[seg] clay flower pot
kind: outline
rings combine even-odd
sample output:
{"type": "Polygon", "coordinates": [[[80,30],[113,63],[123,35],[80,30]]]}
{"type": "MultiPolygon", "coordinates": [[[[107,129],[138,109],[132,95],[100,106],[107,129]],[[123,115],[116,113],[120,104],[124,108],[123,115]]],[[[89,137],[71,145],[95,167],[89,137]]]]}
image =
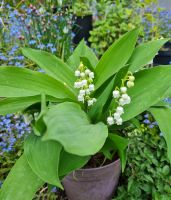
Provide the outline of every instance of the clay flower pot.
{"type": "Polygon", "coordinates": [[[80,169],[73,172],[64,178],[62,182],[64,186],[65,191],[69,200],[111,200],[118,183],[121,170],[120,160],[119,159],[114,162],[105,166],[97,168],[84,169],[80,169]]]}

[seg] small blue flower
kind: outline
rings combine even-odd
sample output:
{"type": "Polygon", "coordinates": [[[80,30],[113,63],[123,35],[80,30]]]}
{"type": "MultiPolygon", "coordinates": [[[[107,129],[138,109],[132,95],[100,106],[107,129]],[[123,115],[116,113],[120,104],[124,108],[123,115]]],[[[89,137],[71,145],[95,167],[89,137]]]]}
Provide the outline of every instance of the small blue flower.
{"type": "Polygon", "coordinates": [[[150,120],[146,119],[142,121],[144,122],[142,123],[147,124],[151,124],[150,120]]]}

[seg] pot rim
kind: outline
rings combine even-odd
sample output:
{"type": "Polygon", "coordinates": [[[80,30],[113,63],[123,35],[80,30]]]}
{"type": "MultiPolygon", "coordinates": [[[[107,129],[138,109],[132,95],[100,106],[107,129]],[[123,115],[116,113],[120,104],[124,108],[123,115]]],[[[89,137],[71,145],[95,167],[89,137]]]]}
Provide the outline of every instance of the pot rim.
{"type": "Polygon", "coordinates": [[[102,166],[93,168],[89,168],[83,169],[85,168],[81,169],[83,168],[75,170],[73,172],[77,171],[78,172],[83,172],[81,171],[86,172],[98,170],[101,170],[109,167],[118,163],[119,161],[120,163],[120,158],[118,158],[118,159],[109,164],[102,166]]]}

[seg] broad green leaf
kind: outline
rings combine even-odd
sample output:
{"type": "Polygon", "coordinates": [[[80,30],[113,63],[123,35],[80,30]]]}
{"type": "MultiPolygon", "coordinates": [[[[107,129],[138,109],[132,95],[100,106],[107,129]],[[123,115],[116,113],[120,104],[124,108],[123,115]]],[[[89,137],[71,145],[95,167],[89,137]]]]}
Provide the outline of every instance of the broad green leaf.
{"type": "MultiPolygon", "coordinates": [[[[129,67],[128,65],[124,67],[119,70],[116,74],[114,78],[114,80],[113,89],[120,88],[122,85],[122,80],[125,79],[125,75],[126,76],[128,72],[129,67]]],[[[111,97],[109,102],[108,103],[105,107],[106,107],[105,110],[108,116],[110,109],[111,111],[114,110],[116,108],[117,104],[115,100],[115,99],[112,98],[112,94],[111,92],[111,97]]]]}
{"type": "Polygon", "coordinates": [[[160,40],[156,40],[145,43],[140,45],[136,47],[129,61],[128,62],[130,66],[129,70],[132,72],[134,72],[140,69],[146,65],[151,61],[152,61],[155,56],[163,45],[169,40],[167,39],[158,39],[160,40]]]}
{"type": "Polygon", "coordinates": [[[29,165],[24,155],[22,155],[11,170],[4,183],[0,191],[0,199],[3,200],[32,200],[35,194],[40,187],[43,186],[44,182],[35,174],[34,174],[29,165]]]}
{"type": "Polygon", "coordinates": [[[104,145],[100,151],[100,152],[104,154],[105,158],[109,159],[110,160],[114,159],[113,158],[113,156],[116,151],[116,147],[111,139],[108,137],[106,140],[105,144],[104,145]]]}
{"type": "Polygon", "coordinates": [[[38,95],[43,93],[57,98],[60,99],[67,99],[65,98],[71,99],[75,99],[76,97],[74,91],[66,85],[45,74],[44,74],[34,71],[22,68],[14,67],[1,67],[0,70],[0,96],[3,97],[16,97],[33,96],[38,95]]]}
{"type": "Polygon", "coordinates": [[[34,62],[41,68],[49,75],[63,83],[65,83],[71,87],[73,87],[75,80],[76,79],[73,72],[69,67],[69,66],[62,61],[62,60],[51,54],[47,52],[39,50],[37,50],[29,48],[23,48],[22,50],[23,54],[34,62]]]}
{"type": "Polygon", "coordinates": [[[128,144],[128,140],[127,139],[115,134],[111,133],[110,135],[109,133],[109,138],[113,141],[114,145],[115,145],[121,160],[122,167],[122,171],[124,171],[126,164],[126,149],[128,144]]]}
{"type": "Polygon", "coordinates": [[[104,144],[108,134],[108,131],[107,126],[102,123],[91,125],[87,116],[85,112],[81,110],[80,106],[78,104],[69,102],[66,102],[50,108],[49,113],[48,111],[46,116],[45,114],[44,120],[46,124],[47,128],[47,130],[44,136],[43,135],[44,140],[55,140],[62,144],[66,152],[82,156],[92,155],[98,152],[104,144]]]}
{"type": "Polygon", "coordinates": [[[136,29],[127,33],[114,43],[109,48],[104,54],[97,65],[95,71],[95,86],[97,90],[106,80],[112,76],[122,68],[126,63],[130,57],[133,51],[137,40],[138,34],[138,30],[136,29]]]}
{"type": "MultiPolygon", "coordinates": [[[[13,113],[20,111],[22,111],[33,104],[38,103],[36,102],[40,102],[41,98],[40,95],[36,95],[38,96],[22,97],[7,98],[0,100],[0,115],[12,114],[13,113]]],[[[49,96],[48,98],[47,96],[47,101],[57,102],[61,101],[60,102],[62,101],[55,98],[49,96]]]]}
{"type": "Polygon", "coordinates": [[[58,170],[59,165],[60,153],[62,149],[61,145],[58,142],[54,141],[42,141],[40,137],[33,135],[28,136],[28,137],[25,142],[24,149],[24,153],[27,160],[30,166],[34,173],[44,181],[50,184],[55,185],[61,188],[62,188],[62,186],[59,179],[58,170]]]}
{"type": "Polygon", "coordinates": [[[68,174],[74,170],[78,169],[82,167],[87,163],[90,158],[90,156],[79,156],[72,154],[67,153],[66,151],[62,150],[60,155],[59,172],[59,176],[62,177],[68,174]]]}
{"type": "Polygon", "coordinates": [[[89,117],[95,122],[99,121],[103,112],[104,105],[105,105],[108,99],[112,94],[113,84],[114,86],[114,80],[112,79],[105,89],[104,88],[104,92],[103,90],[101,94],[97,99],[97,102],[91,107],[88,113],[89,117]]]}
{"type": "Polygon", "coordinates": [[[95,69],[95,65],[96,66],[98,61],[95,55],[89,47],[85,44],[84,40],[82,40],[74,51],[72,55],[69,58],[67,62],[67,63],[73,70],[74,72],[77,69],[80,63],[80,57],[84,57],[89,58],[90,63],[91,61],[91,67],[92,65],[95,69]]]}
{"type": "Polygon", "coordinates": [[[162,132],[167,144],[167,151],[168,157],[171,163],[171,108],[150,108],[149,110],[152,114],[157,122],[161,131],[162,132]]]}
{"type": "Polygon", "coordinates": [[[171,77],[171,66],[160,66],[155,68],[147,69],[143,70],[135,74],[135,86],[129,89],[128,93],[131,98],[131,102],[129,105],[125,105],[125,111],[123,115],[123,120],[126,121],[131,119],[146,110],[150,107],[154,105],[158,102],[164,97],[165,93],[170,85],[171,87],[171,81],[170,83],[171,77]]]}

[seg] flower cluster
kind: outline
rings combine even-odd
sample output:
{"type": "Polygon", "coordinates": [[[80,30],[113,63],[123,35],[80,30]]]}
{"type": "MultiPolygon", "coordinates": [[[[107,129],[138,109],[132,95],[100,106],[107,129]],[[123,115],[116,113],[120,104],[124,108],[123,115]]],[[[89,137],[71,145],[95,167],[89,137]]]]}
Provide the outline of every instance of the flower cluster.
{"type": "Polygon", "coordinates": [[[15,147],[19,141],[20,139],[22,142],[26,134],[31,132],[31,129],[29,125],[25,123],[23,118],[22,116],[12,115],[11,114],[4,116],[0,116],[0,155],[3,155],[3,153],[7,153],[13,151],[15,151],[15,147]]]}
{"type": "Polygon", "coordinates": [[[77,81],[74,83],[74,87],[79,89],[78,101],[85,103],[87,103],[88,106],[92,106],[96,101],[96,99],[90,97],[91,94],[94,90],[94,86],[93,82],[94,76],[94,72],[91,71],[81,62],[78,69],[75,72],[75,76],[78,77],[77,81]]]}
{"type": "Polygon", "coordinates": [[[20,47],[28,46],[29,47],[48,51],[60,57],[67,58],[70,54],[72,50],[72,13],[68,9],[64,10],[60,7],[55,10],[46,8],[42,5],[36,5],[28,4],[23,2],[19,9],[11,6],[5,3],[4,4],[0,3],[0,8],[1,6],[3,12],[0,13],[0,34],[2,42],[2,47],[0,51],[0,65],[4,64],[10,65],[14,65],[20,67],[26,66],[30,66],[30,62],[21,55],[20,47]],[[65,49],[65,51],[62,50],[65,49]]]}
{"type": "Polygon", "coordinates": [[[108,126],[109,125],[114,125],[112,124],[122,125],[123,122],[122,117],[121,117],[124,112],[124,110],[123,106],[127,104],[130,104],[131,100],[130,96],[127,93],[127,88],[130,88],[134,86],[134,82],[135,78],[131,73],[131,75],[127,75],[125,79],[122,80],[122,86],[120,88],[116,88],[113,92],[113,97],[115,100],[117,104],[117,106],[115,112],[112,112],[110,116],[107,119],[108,126]],[[126,81],[126,85],[125,87],[125,83],[126,81]]]}

